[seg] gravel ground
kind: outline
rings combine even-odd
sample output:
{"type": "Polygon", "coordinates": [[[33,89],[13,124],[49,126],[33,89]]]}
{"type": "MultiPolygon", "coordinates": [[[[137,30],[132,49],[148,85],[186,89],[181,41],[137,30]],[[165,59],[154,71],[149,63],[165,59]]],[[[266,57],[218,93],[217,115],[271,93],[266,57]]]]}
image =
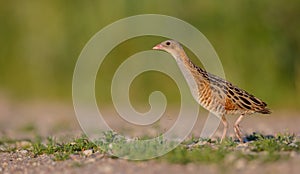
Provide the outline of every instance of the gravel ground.
{"type": "MultiPolygon", "coordinates": [[[[51,156],[43,155],[35,157],[28,151],[21,150],[13,153],[0,153],[0,173],[81,173],[142,173],[146,174],[155,173],[238,173],[298,173],[300,170],[300,156],[296,154],[292,156],[289,160],[263,164],[254,161],[248,162],[241,159],[233,165],[226,168],[222,168],[217,164],[186,164],[188,165],[173,164],[152,160],[140,162],[109,158],[99,153],[95,153],[89,156],[72,155],[70,160],[62,161],[53,161],[51,156]]],[[[82,132],[75,116],[72,105],[57,103],[30,102],[18,103],[0,98],[0,137],[4,136],[15,139],[30,139],[34,137],[38,134],[44,137],[53,136],[63,140],[70,139],[80,136],[82,132]]],[[[300,122],[299,112],[285,111],[275,111],[271,116],[265,116],[253,115],[245,119],[242,123],[243,131],[250,134],[254,131],[261,132],[265,134],[273,134],[286,131],[294,133],[299,136],[300,132],[299,126],[300,122]]],[[[134,127],[120,119],[117,120],[115,111],[111,109],[107,109],[102,113],[109,116],[105,119],[115,130],[126,130],[133,135],[138,135],[142,132],[148,134],[157,134],[157,129],[161,130],[165,130],[173,124],[175,119],[171,117],[178,111],[168,111],[165,118],[162,119],[159,125],[155,125],[146,129],[146,131],[140,131],[141,127],[134,127]]],[[[205,117],[198,116],[199,118],[192,132],[195,136],[199,136],[200,129],[203,125],[205,117]]],[[[228,116],[231,126],[236,117],[234,116],[228,116]]],[[[202,109],[200,115],[208,114],[202,109]]],[[[233,135],[232,128],[229,133],[229,137],[233,135]]],[[[220,130],[216,135],[220,135],[220,130]]]]}
{"type": "Polygon", "coordinates": [[[242,172],[247,174],[260,173],[298,173],[300,169],[299,162],[300,164],[300,159],[299,155],[294,157],[287,161],[281,161],[273,163],[263,164],[255,162],[247,162],[243,160],[239,160],[234,165],[227,168],[221,168],[215,164],[206,165],[202,164],[195,164],[191,163],[186,165],[174,164],[170,164],[163,162],[151,161],[153,160],[147,161],[139,162],[108,158],[99,153],[95,153],[88,157],[78,156],[77,155],[71,156],[71,159],[64,161],[52,161],[51,156],[41,155],[37,157],[32,157],[29,152],[19,151],[21,152],[9,153],[0,153],[0,173],[75,173],[81,174],[86,173],[106,173],[111,174],[120,173],[142,173],[146,174],[163,173],[240,173],[242,172]]]}

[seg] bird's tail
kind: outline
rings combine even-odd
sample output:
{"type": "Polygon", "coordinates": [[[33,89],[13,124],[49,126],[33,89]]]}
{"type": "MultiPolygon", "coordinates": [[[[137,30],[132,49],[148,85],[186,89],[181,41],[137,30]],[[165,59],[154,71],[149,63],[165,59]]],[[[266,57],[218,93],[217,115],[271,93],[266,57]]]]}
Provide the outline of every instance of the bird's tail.
{"type": "Polygon", "coordinates": [[[258,111],[258,113],[267,114],[271,114],[272,113],[270,109],[265,107],[266,108],[261,109],[263,110],[258,111]]]}

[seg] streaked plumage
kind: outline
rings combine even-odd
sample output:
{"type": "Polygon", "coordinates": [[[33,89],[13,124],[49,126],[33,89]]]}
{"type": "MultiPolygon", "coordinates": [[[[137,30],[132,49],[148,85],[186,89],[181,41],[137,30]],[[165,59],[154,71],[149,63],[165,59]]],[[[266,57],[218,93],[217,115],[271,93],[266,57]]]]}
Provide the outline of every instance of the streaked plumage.
{"type": "Polygon", "coordinates": [[[168,40],[159,44],[152,49],[163,50],[171,54],[177,61],[181,61],[185,66],[191,73],[197,84],[198,90],[198,101],[204,108],[217,115],[221,117],[224,125],[224,129],[223,134],[221,140],[223,140],[226,135],[228,124],[225,115],[232,114],[239,114],[240,116],[235,123],[234,128],[237,138],[242,142],[241,132],[239,126],[239,124],[245,114],[251,114],[255,113],[270,114],[270,110],[266,107],[267,105],[266,103],[242,89],[241,89],[229,82],[217,76],[212,74],[197,66],[190,60],[179,43],[173,40],[168,40]]]}

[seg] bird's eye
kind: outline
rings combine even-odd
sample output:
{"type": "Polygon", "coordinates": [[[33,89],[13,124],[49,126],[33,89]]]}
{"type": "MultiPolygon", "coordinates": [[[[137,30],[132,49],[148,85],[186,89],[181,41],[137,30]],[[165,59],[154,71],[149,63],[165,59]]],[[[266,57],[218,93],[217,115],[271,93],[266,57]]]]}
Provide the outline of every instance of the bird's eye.
{"type": "Polygon", "coordinates": [[[170,46],[168,45],[172,44],[170,42],[166,42],[166,45],[170,46]]]}

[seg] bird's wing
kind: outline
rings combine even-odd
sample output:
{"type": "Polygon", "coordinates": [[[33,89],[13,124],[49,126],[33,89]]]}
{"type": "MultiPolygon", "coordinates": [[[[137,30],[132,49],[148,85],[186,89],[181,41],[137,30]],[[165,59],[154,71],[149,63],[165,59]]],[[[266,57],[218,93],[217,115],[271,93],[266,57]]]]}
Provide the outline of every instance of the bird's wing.
{"type": "Polygon", "coordinates": [[[266,109],[267,104],[253,95],[244,90],[239,88],[231,83],[215,75],[211,74],[207,72],[207,78],[211,86],[211,88],[217,88],[216,90],[212,90],[212,94],[216,97],[216,96],[220,98],[220,100],[223,100],[223,104],[225,105],[225,110],[229,111],[240,110],[244,110],[246,114],[247,113],[256,112],[267,114],[271,112],[270,111],[267,107],[266,109]]]}

